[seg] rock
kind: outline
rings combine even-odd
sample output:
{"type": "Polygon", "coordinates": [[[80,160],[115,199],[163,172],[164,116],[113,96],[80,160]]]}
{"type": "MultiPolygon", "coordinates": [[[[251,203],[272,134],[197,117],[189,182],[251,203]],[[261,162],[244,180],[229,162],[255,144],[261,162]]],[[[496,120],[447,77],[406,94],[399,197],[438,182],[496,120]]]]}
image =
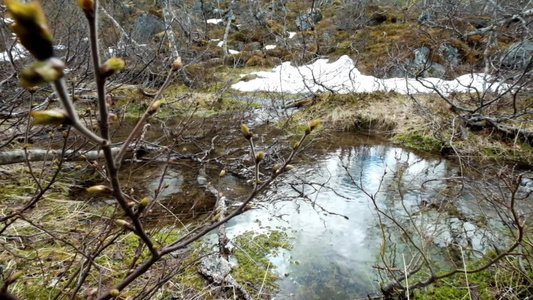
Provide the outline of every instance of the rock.
{"type": "Polygon", "coordinates": [[[323,17],[321,11],[318,9],[312,9],[314,10],[309,10],[305,13],[296,17],[296,24],[297,28],[301,31],[305,31],[310,29],[314,29],[315,24],[320,21],[323,17]]]}
{"type": "Polygon", "coordinates": [[[232,268],[230,264],[225,258],[219,257],[215,255],[211,255],[202,259],[199,268],[199,272],[203,275],[211,279],[214,283],[218,284],[222,284],[227,275],[229,274],[232,268]]]}
{"type": "Polygon", "coordinates": [[[197,182],[198,184],[203,186],[204,185],[208,182],[207,181],[206,177],[205,177],[201,175],[200,174],[197,178],[197,182]]]}
{"type": "MultiPolygon", "coordinates": [[[[521,69],[527,67],[530,63],[533,56],[533,40],[525,40],[513,44],[507,49],[503,53],[501,59],[501,63],[502,67],[509,69],[521,69]]],[[[531,68],[531,66],[528,67],[531,68]]]]}
{"type": "Polygon", "coordinates": [[[407,68],[411,74],[417,74],[421,72],[423,77],[443,77],[445,73],[445,68],[440,64],[429,61],[429,57],[430,51],[427,47],[422,47],[414,50],[415,58],[408,64],[407,68]]]}
{"type": "Polygon", "coordinates": [[[203,16],[206,15],[210,16],[212,15],[215,8],[213,5],[204,3],[203,1],[199,1],[199,0],[194,2],[191,10],[192,14],[199,16],[203,16]]]}
{"type": "Polygon", "coordinates": [[[424,10],[419,16],[417,20],[420,25],[430,25],[434,23],[435,15],[435,14],[433,11],[429,10],[424,10]]]}
{"type": "Polygon", "coordinates": [[[141,16],[137,17],[134,21],[134,28],[132,36],[134,40],[140,43],[148,43],[152,38],[156,34],[165,30],[164,22],[154,16],[146,12],[141,14],[141,16]]]}
{"type": "Polygon", "coordinates": [[[387,77],[405,77],[406,75],[409,77],[421,76],[422,77],[434,77],[441,78],[445,75],[446,71],[445,67],[441,64],[429,61],[429,55],[431,50],[426,47],[422,47],[414,50],[415,58],[406,62],[402,67],[394,69],[389,73],[387,77]]]}
{"type": "Polygon", "coordinates": [[[459,60],[460,58],[458,49],[452,46],[446,44],[442,44],[439,48],[438,52],[439,52],[440,57],[446,62],[446,67],[451,68],[453,68],[459,65],[459,60]]]}

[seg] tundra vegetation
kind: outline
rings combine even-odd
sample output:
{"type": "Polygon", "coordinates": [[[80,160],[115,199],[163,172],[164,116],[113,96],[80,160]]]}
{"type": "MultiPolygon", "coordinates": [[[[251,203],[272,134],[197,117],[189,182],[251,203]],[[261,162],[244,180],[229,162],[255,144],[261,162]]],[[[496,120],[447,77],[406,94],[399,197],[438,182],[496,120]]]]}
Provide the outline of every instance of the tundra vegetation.
{"type": "Polygon", "coordinates": [[[197,1],[28,1],[7,0],[0,8],[0,274],[0,296],[24,299],[241,299],[272,298],[276,293],[277,276],[269,258],[282,248],[291,249],[291,233],[281,227],[232,237],[226,234],[225,223],[259,205],[266,192],[289,182],[293,169],[311,162],[321,155],[317,147],[339,132],[378,136],[407,149],[444,156],[459,165],[457,175],[438,179],[447,186],[413,207],[405,196],[426,189],[428,181],[415,186],[409,172],[410,162],[382,174],[377,190],[368,188],[346,164],[344,171],[374,210],[381,241],[374,266],[379,293],[367,297],[381,299],[525,299],[533,294],[533,263],[530,222],[533,187],[533,121],[532,71],[533,67],[533,7],[530,1],[391,0],[197,1]],[[334,61],[346,54],[362,74],[380,79],[402,78],[432,92],[420,93],[409,84],[407,93],[391,90],[361,93],[340,91],[320,80],[322,74],[312,73],[313,87],[294,93],[264,90],[244,93],[231,87],[238,82],[254,83],[261,72],[286,63],[305,69],[320,58],[334,61]],[[462,232],[443,247],[432,221],[451,217],[476,224],[493,243],[481,250],[462,232]],[[473,218],[456,209],[465,190],[478,208],[473,218]],[[452,80],[461,76],[471,80],[461,81],[462,91],[452,90],[430,78],[452,80]],[[215,245],[204,238],[216,232],[215,245]],[[391,194],[387,207],[380,199],[391,194]],[[258,109],[268,113],[257,118],[258,109]]]}

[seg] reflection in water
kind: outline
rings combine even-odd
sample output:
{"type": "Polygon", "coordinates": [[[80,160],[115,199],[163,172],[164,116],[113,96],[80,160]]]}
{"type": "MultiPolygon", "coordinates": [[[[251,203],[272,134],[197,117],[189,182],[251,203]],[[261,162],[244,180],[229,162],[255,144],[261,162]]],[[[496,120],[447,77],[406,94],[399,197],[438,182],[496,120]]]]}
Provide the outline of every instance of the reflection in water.
{"type": "MultiPolygon", "coordinates": [[[[279,298],[306,299],[350,299],[378,293],[380,280],[374,268],[380,262],[378,256],[381,240],[381,234],[376,211],[372,202],[354,183],[360,185],[368,193],[374,194],[379,190],[376,201],[381,208],[400,218],[407,219],[398,192],[398,187],[405,191],[403,203],[408,209],[417,210],[421,205],[444,200],[441,190],[455,188],[447,181],[430,179],[452,178],[458,172],[449,162],[439,159],[423,158],[399,148],[381,145],[371,146],[342,147],[308,169],[301,167],[279,188],[271,190],[266,197],[268,203],[263,208],[253,210],[232,220],[228,225],[228,235],[232,237],[247,230],[260,231],[267,227],[283,226],[293,238],[293,249],[281,251],[276,257],[271,258],[281,278],[279,298]],[[402,181],[397,180],[399,173],[403,174],[402,181]]],[[[436,242],[446,245],[454,235],[452,231],[473,233],[477,228],[473,224],[455,219],[455,229],[449,226],[450,219],[433,222],[430,212],[427,216],[414,218],[418,225],[437,235],[436,242]]],[[[459,209],[469,211],[467,200],[459,209]]],[[[478,238],[474,243],[482,248],[482,239],[478,238]]]]}

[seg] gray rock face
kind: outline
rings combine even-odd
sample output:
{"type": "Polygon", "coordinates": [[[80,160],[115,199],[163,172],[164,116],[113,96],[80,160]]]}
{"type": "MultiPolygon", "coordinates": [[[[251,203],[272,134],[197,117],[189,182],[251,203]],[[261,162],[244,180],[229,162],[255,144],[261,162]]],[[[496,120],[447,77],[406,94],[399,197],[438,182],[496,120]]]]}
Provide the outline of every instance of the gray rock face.
{"type": "Polygon", "coordinates": [[[508,49],[506,49],[502,55],[501,60],[502,67],[510,69],[521,69],[527,67],[529,64],[531,69],[530,63],[533,58],[533,40],[523,40],[525,41],[515,43],[511,45],[508,49]]]}
{"type": "Polygon", "coordinates": [[[148,13],[144,13],[140,15],[142,16],[137,17],[134,22],[133,39],[140,43],[148,43],[154,35],[166,29],[165,28],[164,24],[161,20],[154,16],[148,13]]]}
{"type": "Polygon", "coordinates": [[[442,44],[439,48],[438,53],[439,51],[439,54],[443,59],[446,63],[447,68],[453,68],[459,65],[459,50],[456,48],[452,46],[446,44],[442,44]]]}
{"type": "Polygon", "coordinates": [[[320,21],[323,17],[321,12],[319,9],[309,10],[304,14],[297,16],[296,21],[296,25],[299,30],[303,31],[308,30],[314,28],[315,24],[320,21]]]}
{"type": "Polygon", "coordinates": [[[445,76],[446,70],[444,66],[438,63],[433,62],[429,61],[429,57],[430,51],[427,47],[422,47],[414,50],[415,58],[408,61],[404,64],[402,69],[399,68],[394,70],[390,73],[388,77],[406,77],[404,76],[412,77],[416,76],[429,77],[436,77],[440,78],[445,76]]]}
{"type": "Polygon", "coordinates": [[[434,23],[435,15],[433,11],[429,10],[424,10],[420,15],[417,20],[419,24],[424,25],[429,25],[434,23]]]}
{"type": "Polygon", "coordinates": [[[213,5],[206,3],[202,3],[202,1],[195,1],[193,4],[192,8],[191,10],[192,14],[199,16],[203,16],[204,14],[208,15],[212,14],[215,8],[213,5]]]}

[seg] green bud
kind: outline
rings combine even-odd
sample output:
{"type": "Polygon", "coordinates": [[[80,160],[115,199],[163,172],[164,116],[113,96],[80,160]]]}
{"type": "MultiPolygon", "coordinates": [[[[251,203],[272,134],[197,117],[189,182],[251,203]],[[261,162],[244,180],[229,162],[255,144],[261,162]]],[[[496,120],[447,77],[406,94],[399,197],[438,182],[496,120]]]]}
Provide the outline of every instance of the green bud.
{"type": "Polygon", "coordinates": [[[155,114],[159,108],[160,108],[163,103],[164,105],[164,101],[160,100],[157,100],[151,105],[148,113],[151,115],[155,114]]]}
{"type": "Polygon", "coordinates": [[[244,137],[249,140],[250,139],[253,137],[253,133],[250,130],[247,125],[243,124],[242,123],[241,128],[242,132],[244,137]]]}
{"type": "Polygon", "coordinates": [[[112,192],[112,189],[109,187],[105,185],[96,185],[88,188],[86,188],[86,191],[90,193],[107,193],[112,192]]]}
{"type": "Polygon", "coordinates": [[[292,165],[287,165],[285,168],[285,170],[289,171],[294,169],[294,166],[292,165]]]}
{"type": "Polygon", "coordinates": [[[33,124],[38,125],[53,125],[70,124],[70,121],[65,112],[61,110],[47,110],[45,111],[31,111],[31,115],[33,118],[33,124]]]}
{"type": "Polygon", "coordinates": [[[257,154],[255,159],[256,163],[257,163],[261,162],[264,158],[265,156],[265,152],[262,151],[257,154]]]}
{"type": "Polygon", "coordinates": [[[54,53],[52,42],[52,35],[47,25],[46,19],[42,8],[38,1],[33,1],[25,3],[14,0],[6,0],[5,3],[8,10],[15,22],[12,26],[12,29],[19,39],[22,45],[38,60],[45,60],[51,57],[53,57],[54,53]]]}
{"type": "Polygon", "coordinates": [[[115,297],[119,296],[120,292],[118,289],[113,289],[109,291],[109,294],[114,297],[115,297]]]}
{"type": "Polygon", "coordinates": [[[280,164],[277,164],[273,166],[272,171],[273,173],[277,173],[281,166],[280,164]]]}
{"type": "Polygon", "coordinates": [[[145,207],[149,205],[150,201],[150,198],[146,197],[142,199],[139,204],[141,207],[145,207]]]}
{"type": "Polygon", "coordinates": [[[178,57],[172,64],[172,70],[175,71],[176,71],[182,68],[183,66],[182,60],[181,57],[178,57]]]}
{"type": "Polygon", "coordinates": [[[225,170],[221,170],[219,174],[219,177],[221,177],[225,176],[226,172],[225,170]]]}
{"type": "Polygon", "coordinates": [[[295,150],[300,146],[300,142],[295,142],[293,146],[293,150],[295,150]]]}
{"type": "Polygon", "coordinates": [[[308,125],[311,131],[315,129],[321,122],[321,120],[319,119],[314,119],[316,120],[312,120],[309,124],[310,125],[308,125]]]}
{"type": "Polygon", "coordinates": [[[56,58],[51,58],[44,61],[40,61],[33,63],[22,70],[20,74],[21,85],[29,89],[37,86],[45,84],[49,82],[55,81],[63,76],[63,71],[65,66],[63,62],[56,58]]]}
{"type": "Polygon", "coordinates": [[[113,58],[108,59],[105,64],[103,64],[100,68],[100,74],[104,77],[108,77],[114,74],[116,74],[123,70],[125,66],[125,63],[123,59],[115,57],[111,57],[113,58]]]}

